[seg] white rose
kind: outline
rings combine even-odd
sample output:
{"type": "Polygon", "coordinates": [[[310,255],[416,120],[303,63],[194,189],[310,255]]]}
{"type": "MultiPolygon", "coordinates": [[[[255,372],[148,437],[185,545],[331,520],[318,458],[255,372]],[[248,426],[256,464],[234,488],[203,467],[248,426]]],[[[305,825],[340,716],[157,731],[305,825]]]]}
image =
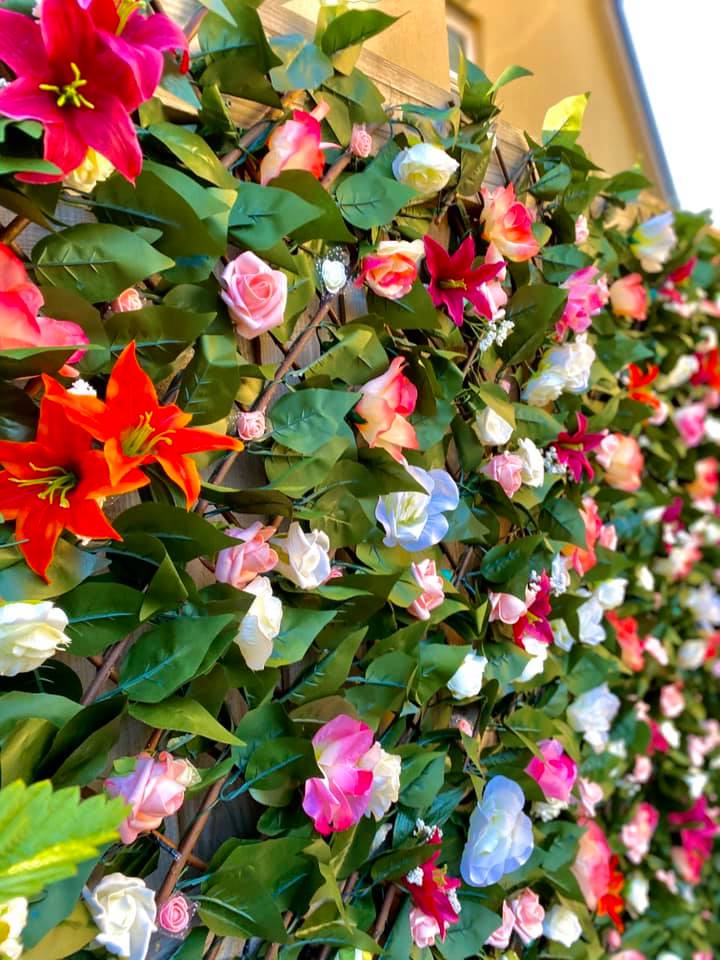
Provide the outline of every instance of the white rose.
{"type": "Polygon", "coordinates": [[[115,169],[112,163],[92,148],[89,148],[85,158],[79,166],[69,173],[65,179],[65,186],[85,194],[90,194],[98,183],[106,181],[113,173],[115,169]]]}
{"type": "Polygon", "coordinates": [[[660,732],[674,750],[679,747],[681,740],[681,735],[677,728],[671,720],[664,720],[659,726],[660,732]]]}
{"type": "Polygon", "coordinates": [[[482,687],[484,674],[488,662],[486,657],[470,652],[465,657],[462,663],[447,683],[447,687],[455,699],[462,699],[477,696],[482,687]]]}
{"type": "Polygon", "coordinates": [[[371,815],[377,820],[381,819],[398,799],[400,788],[401,758],[384,750],[377,741],[366,755],[362,757],[358,764],[359,768],[371,770],[373,774],[373,780],[369,805],[366,813],[367,817],[371,815]]]}
{"type": "Polygon", "coordinates": [[[582,927],[576,914],[568,907],[556,904],[545,913],[543,924],[543,932],[548,939],[558,942],[569,948],[582,936],[582,927]]]}
{"type": "Polygon", "coordinates": [[[671,211],[667,211],[637,225],[631,236],[630,249],[640,261],[643,271],[656,273],[661,271],[663,266],[668,260],[677,241],[677,237],[673,227],[674,216],[671,211]]]}
{"type": "Polygon", "coordinates": [[[692,612],[696,620],[708,628],[720,625],[720,594],[707,582],[700,587],[688,590],[683,599],[683,606],[692,612]]]}
{"type": "Polygon", "coordinates": [[[566,384],[566,379],[562,370],[551,368],[541,369],[528,380],[522,391],[522,399],[530,405],[538,407],[545,407],[560,396],[566,384]]]}
{"type": "Polygon", "coordinates": [[[427,492],[404,491],[392,493],[379,497],[375,513],[376,518],[385,530],[384,544],[389,547],[400,546],[410,552],[421,551],[440,542],[448,532],[449,523],[444,514],[457,508],[459,503],[459,491],[455,482],[447,471],[439,469],[427,471],[418,467],[406,466],[407,473],[427,492]]]}
{"type": "Polygon", "coordinates": [[[112,873],[102,879],[92,891],[85,887],[82,894],[99,931],[92,944],[104,948],[111,954],[132,960],[145,960],[151,936],[155,929],[156,905],[153,891],[147,888],[143,880],[118,873],[112,873]]]}
{"type": "Polygon", "coordinates": [[[23,954],[23,946],[21,936],[27,923],[28,911],[28,900],[24,897],[14,897],[0,904],[0,957],[10,960],[17,960],[23,954]]]}
{"type": "Polygon", "coordinates": [[[486,407],[476,415],[473,428],[482,444],[492,446],[502,446],[510,440],[514,427],[499,414],[490,407],[486,407]]]}
{"type": "Polygon", "coordinates": [[[10,603],[0,606],[0,675],[9,677],[36,669],[57,651],[70,644],[70,638],[64,633],[69,621],[64,612],[49,601],[38,603],[10,603]]]}
{"type": "Polygon", "coordinates": [[[596,596],[593,595],[577,609],[579,632],[578,638],[580,642],[590,646],[594,646],[603,643],[606,638],[606,633],[603,625],[604,611],[603,607],[596,596]]]}
{"type": "Polygon", "coordinates": [[[526,485],[532,487],[539,487],[543,485],[545,480],[545,465],[542,453],[531,438],[523,438],[518,441],[518,449],[516,453],[523,463],[521,475],[522,482],[526,485]]]}
{"type": "Polygon", "coordinates": [[[707,416],[705,420],[705,429],[706,439],[714,443],[720,442],[720,419],[712,416],[707,416]]]}
{"type": "Polygon", "coordinates": [[[239,629],[234,641],[238,646],[249,668],[254,671],[263,670],[272,653],[274,640],[280,632],[283,613],[282,601],[273,595],[270,580],[266,577],[257,577],[249,584],[243,588],[243,592],[253,594],[255,598],[240,624],[239,629]]]}
{"type": "Polygon", "coordinates": [[[663,951],[657,956],[657,960],[682,960],[684,959],[673,952],[667,951],[663,951]]]}
{"type": "Polygon", "coordinates": [[[699,362],[697,358],[693,353],[679,357],[671,371],[667,374],[661,374],[657,379],[655,383],[656,389],[663,391],[676,388],[688,382],[693,375],[699,370],[699,362]]]}
{"type": "Polygon", "coordinates": [[[580,695],[567,709],[567,717],[570,724],[576,731],[583,733],[585,740],[592,746],[596,753],[601,752],[607,744],[610,730],[613,721],[620,707],[620,700],[609,690],[607,682],[580,695]]]}
{"type": "Polygon", "coordinates": [[[652,573],[646,565],[644,565],[637,568],[636,577],[637,585],[642,589],[648,592],[654,591],[655,587],[655,579],[652,573]]]}
{"type": "Polygon", "coordinates": [[[594,594],[595,597],[604,610],[613,610],[622,605],[624,601],[627,587],[627,581],[623,578],[612,578],[602,583],[595,589],[594,594]]]}
{"type": "Polygon", "coordinates": [[[567,653],[571,649],[575,642],[574,638],[571,634],[564,619],[557,619],[550,622],[551,627],[553,631],[554,644],[567,653]]]}
{"type": "Polygon", "coordinates": [[[526,634],[523,639],[524,648],[526,653],[530,654],[531,658],[524,668],[521,674],[515,679],[519,682],[527,682],[542,673],[548,656],[548,644],[544,643],[536,638],[526,634]]]}
{"type": "Polygon", "coordinates": [[[392,169],[396,179],[423,194],[437,193],[445,187],[460,165],[439,147],[426,143],[420,143],[400,152],[393,162],[392,169]]]}
{"type": "Polygon", "coordinates": [[[709,775],[702,771],[698,770],[691,770],[685,775],[684,779],[688,787],[690,796],[694,801],[704,794],[707,785],[709,780],[709,775]]]}
{"type": "Polygon", "coordinates": [[[537,801],[532,804],[532,814],[543,822],[550,822],[558,818],[569,806],[569,802],[561,800],[557,798],[552,798],[545,801],[537,801]]]}
{"type": "Polygon", "coordinates": [[[302,589],[309,590],[317,588],[329,578],[331,570],[331,561],[329,555],[330,542],[326,533],[315,529],[306,534],[298,522],[293,522],[288,531],[287,537],[275,541],[274,545],[287,554],[288,562],[279,562],[276,569],[302,589]]]}
{"type": "Polygon", "coordinates": [[[345,266],[340,260],[326,260],[322,262],[321,274],[322,280],[327,292],[333,295],[338,293],[347,285],[347,271],[345,266]]]}
{"type": "Polygon", "coordinates": [[[678,650],[677,655],[677,664],[681,669],[694,670],[698,669],[704,662],[707,650],[707,641],[700,639],[685,641],[678,650]]]}
{"type": "Polygon", "coordinates": [[[626,902],[632,913],[636,916],[640,916],[646,912],[649,906],[649,881],[644,875],[638,872],[634,872],[628,879],[624,891],[626,902]]]}
{"type": "Polygon", "coordinates": [[[563,555],[558,553],[554,556],[551,567],[550,581],[553,594],[559,596],[563,594],[568,590],[571,580],[566,559],[563,555]]]}
{"type": "Polygon", "coordinates": [[[574,394],[586,392],[589,384],[591,368],[596,356],[594,349],[587,342],[587,334],[581,334],[576,337],[575,341],[551,348],[543,357],[541,368],[546,365],[550,369],[561,370],[565,380],[564,390],[574,394]]]}

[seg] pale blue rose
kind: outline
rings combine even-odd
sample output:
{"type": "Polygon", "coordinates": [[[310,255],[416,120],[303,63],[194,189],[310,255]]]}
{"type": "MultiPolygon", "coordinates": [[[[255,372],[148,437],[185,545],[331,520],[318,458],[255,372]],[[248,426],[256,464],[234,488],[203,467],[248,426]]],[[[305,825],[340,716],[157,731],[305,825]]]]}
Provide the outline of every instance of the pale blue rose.
{"type": "Polygon", "coordinates": [[[386,533],[383,543],[389,547],[400,546],[410,552],[425,550],[443,539],[450,527],[444,513],[456,509],[459,503],[459,494],[457,486],[447,471],[439,469],[428,471],[418,467],[406,466],[408,473],[426,492],[409,491],[392,493],[379,497],[375,514],[386,533]]]}
{"type": "Polygon", "coordinates": [[[461,861],[461,874],[466,883],[472,886],[483,887],[494,884],[526,863],[532,854],[534,844],[531,821],[524,812],[525,796],[519,785],[504,776],[494,776],[486,786],[482,798],[471,815],[468,838],[461,861]]]}

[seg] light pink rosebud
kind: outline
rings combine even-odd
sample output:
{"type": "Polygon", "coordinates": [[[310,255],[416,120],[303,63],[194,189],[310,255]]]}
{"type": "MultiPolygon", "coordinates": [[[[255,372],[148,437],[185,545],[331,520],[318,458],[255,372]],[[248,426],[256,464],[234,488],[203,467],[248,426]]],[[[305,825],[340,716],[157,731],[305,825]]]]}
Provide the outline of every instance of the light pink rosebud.
{"type": "Polygon", "coordinates": [[[698,446],[702,441],[705,435],[705,424],[707,413],[704,404],[697,402],[680,408],[674,414],[673,421],[686,447],[691,448],[698,446]]]}
{"type": "Polygon", "coordinates": [[[485,473],[489,478],[500,484],[509,499],[522,487],[522,476],[524,464],[522,459],[516,455],[506,452],[495,456],[483,467],[481,472],[485,473]]]}
{"type": "Polygon", "coordinates": [[[616,528],[613,524],[606,524],[601,527],[598,537],[598,544],[607,549],[615,551],[617,549],[618,539],[616,528]]]}
{"type": "Polygon", "coordinates": [[[589,237],[589,228],[587,219],[584,214],[580,214],[575,221],[575,244],[583,244],[589,237]]]}
{"type": "Polygon", "coordinates": [[[684,712],[685,706],[685,700],[682,690],[682,684],[678,682],[671,684],[667,684],[662,687],[660,693],[660,708],[663,716],[673,719],[678,717],[684,712]]]}
{"type": "Polygon", "coordinates": [[[621,834],[621,839],[626,848],[628,859],[634,864],[640,864],[649,851],[651,840],[659,821],[659,812],[650,803],[642,802],[638,806],[631,820],[622,827],[621,834]]]}
{"type": "Polygon", "coordinates": [[[516,624],[527,612],[527,605],[523,600],[508,593],[497,593],[489,592],[488,599],[490,603],[490,611],[489,618],[490,622],[499,621],[505,624],[512,625],[516,624]]]}
{"type": "Polygon", "coordinates": [[[272,268],[252,252],[245,252],[229,263],[221,275],[224,285],[221,296],[227,307],[238,334],[247,339],[252,339],[283,323],[288,291],[288,281],[285,274],[272,268]]]}
{"type": "Polygon", "coordinates": [[[652,762],[649,756],[642,755],[636,756],[634,768],[628,779],[637,784],[643,784],[649,781],[652,775],[652,762]]]}
{"type": "Polygon", "coordinates": [[[580,777],[578,781],[579,802],[581,813],[585,816],[592,818],[596,815],[596,806],[604,801],[604,796],[602,787],[597,783],[586,778],[580,777]]]}
{"type": "Polygon", "coordinates": [[[526,945],[543,935],[543,924],[545,912],[536,893],[527,887],[520,895],[510,901],[510,907],[515,917],[514,928],[522,943],[526,945]]]}
{"type": "Polygon", "coordinates": [[[501,926],[496,929],[485,942],[485,945],[501,949],[506,949],[509,945],[515,924],[515,915],[507,901],[504,900],[502,908],[502,921],[501,926]]]}
{"type": "Polygon", "coordinates": [[[111,309],[113,313],[134,311],[142,309],[145,305],[143,299],[139,293],[135,288],[131,287],[122,292],[111,304],[111,309]]]}
{"type": "Polygon", "coordinates": [[[176,936],[183,933],[188,929],[194,913],[194,906],[181,893],[176,893],[165,902],[158,910],[157,919],[158,925],[165,933],[176,936]]]}
{"type": "Polygon", "coordinates": [[[639,321],[646,321],[649,299],[648,292],[640,273],[632,273],[617,280],[611,285],[609,293],[613,313],[618,316],[639,321]]]}
{"type": "Polygon", "coordinates": [[[279,558],[275,550],[271,548],[267,541],[277,532],[273,526],[264,527],[258,520],[247,528],[228,528],[226,534],[240,541],[238,545],[221,550],[218,554],[215,571],[216,579],[220,582],[230,584],[238,589],[242,589],[250,583],[259,575],[269,572],[277,565],[279,558]]]}
{"type": "Polygon", "coordinates": [[[267,427],[265,413],[259,411],[243,411],[238,415],[237,426],[238,437],[245,442],[249,441],[261,439],[265,434],[267,427]]]}
{"type": "Polygon", "coordinates": [[[408,612],[419,620],[428,620],[431,612],[444,602],[444,585],[442,577],[437,574],[435,562],[429,558],[417,563],[412,563],[411,570],[418,585],[423,591],[421,595],[409,605],[408,612]]]}
{"type": "Polygon", "coordinates": [[[417,907],[413,907],[410,911],[409,915],[411,936],[414,943],[417,947],[422,948],[434,946],[436,937],[440,935],[440,926],[435,918],[425,913],[417,907]]]}
{"type": "Polygon", "coordinates": [[[365,159],[371,155],[373,148],[373,141],[372,136],[367,130],[367,126],[365,123],[361,124],[353,124],[349,148],[352,155],[358,158],[365,159]]]}

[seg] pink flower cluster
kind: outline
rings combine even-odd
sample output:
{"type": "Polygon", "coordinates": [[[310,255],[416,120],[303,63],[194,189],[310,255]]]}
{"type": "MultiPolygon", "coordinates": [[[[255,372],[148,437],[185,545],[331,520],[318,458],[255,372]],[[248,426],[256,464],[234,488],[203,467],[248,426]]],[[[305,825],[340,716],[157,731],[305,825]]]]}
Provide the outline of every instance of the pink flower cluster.
{"type": "Polygon", "coordinates": [[[671,850],[672,861],[679,874],[686,883],[697,885],[700,881],[703,867],[711,855],[715,837],[720,833],[718,822],[718,810],[708,808],[706,797],[700,797],[688,811],[669,814],[668,819],[671,826],[680,828],[680,846],[674,846],[671,850]]]}
{"type": "Polygon", "coordinates": [[[544,739],[537,744],[541,757],[534,756],[524,771],[535,780],[541,788],[547,799],[556,799],[567,803],[576,780],[578,771],[577,765],[565,752],[561,743],[555,739],[544,739]]]}
{"type": "Polygon", "coordinates": [[[600,275],[596,266],[588,266],[573,273],[560,287],[568,291],[568,298],[562,315],[556,326],[556,337],[561,340],[571,331],[582,333],[590,327],[593,317],[600,313],[608,302],[609,294],[606,276],[600,275]]]}
{"type": "Polygon", "coordinates": [[[646,856],[649,850],[652,837],[658,825],[660,817],[658,810],[647,802],[642,802],[637,807],[630,821],[621,828],[621,839],[626,849],[626,854],[631,863],[639,865],[646,856]]]}
{"type": "Polygon", "coordinates": [[[513,933],[517,934],[523,945],[527,945],[532,941],[543,935],[543,923],[545,916],[545,912],[536,893],[529,888],[525,888],[520,894],[508,901],[503,901],[501,926],[497,928],[485,942],[485,945],[504,950],[508,947],[513,933]]]}

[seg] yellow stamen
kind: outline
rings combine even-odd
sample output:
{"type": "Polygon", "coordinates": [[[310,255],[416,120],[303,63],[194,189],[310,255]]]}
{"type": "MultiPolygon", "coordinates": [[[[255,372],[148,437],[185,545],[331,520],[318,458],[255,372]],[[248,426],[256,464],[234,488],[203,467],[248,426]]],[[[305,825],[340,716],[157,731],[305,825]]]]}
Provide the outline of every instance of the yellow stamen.
{"type": "Polygon", "coordinates": [[[128,430],[123,433],[121,446],[124,455],[129,458],[149,455],[153,450],[155,446],[162,442],[170,443],[169,435],[170,431],[152,436],[156,432],[151,423],[152,413],[145,413],[141,417],[137,426],[128,430]]]}
{"type": "Polygon", "coordinates": [[[118,26],[116,29],[116,35],[120,35],[123,31],[131,15],[138,10],[144,7],[144,0],[116,0],[117,9],[119,20],[118,26]]]}
{"type": "Polygon", "coordinates": [[[47,499],[53,505],[56,494],[59,499],[59,505],[63,508],[69,508],[70,504],[67,495],[77,484],[77,478],[70,472],[59,466],[40,467],[30,462],[30,467],[38,473],[44,473],[49,475],[33,479],[9,478],[20,487],[29,487],[42,486],[46,488],[42,491],[37,493],[38,498],[42,500],[47,499]]]}
{"type": "Polygon", "coordinates": [[[443,289],[460,289],[464,290],[467,289],[465,281],[461,280],[446,279],[439,282],[439,287],[443,289]]]}
{"type": "Polygon", "coordinates": [[[96,106],[92,103],[80,93],[80,88],[86,86],[88,81],[82,78],[80,70],[76,63],[72,62],[70,64],[74,77],[72,82],[61,87],[53,84],[40,84],[39,88],[44,91],[58,93],[59,95],[56,102],[59,107],[63,107],[69,102],[74,106],[78,108],[83,107],[93,110],[96,106]]]}

